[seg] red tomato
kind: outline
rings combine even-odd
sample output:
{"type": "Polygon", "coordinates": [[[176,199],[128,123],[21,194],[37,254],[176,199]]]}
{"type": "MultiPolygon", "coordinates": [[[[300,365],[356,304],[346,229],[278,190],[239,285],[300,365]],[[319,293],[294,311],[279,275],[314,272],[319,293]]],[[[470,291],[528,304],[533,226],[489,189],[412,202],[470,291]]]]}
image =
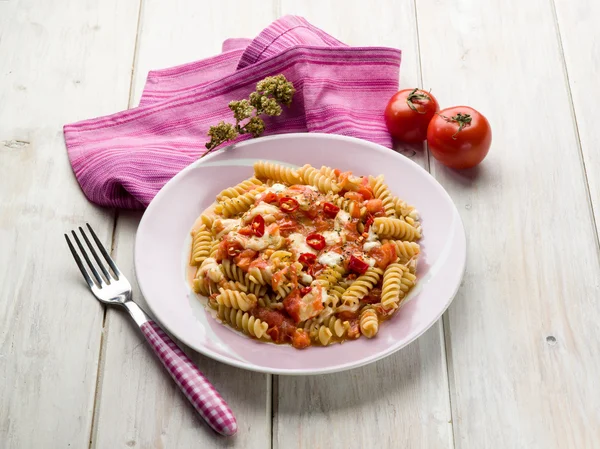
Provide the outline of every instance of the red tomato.
{"type": "Polygon", "coordinates": [[[265,223],[264,218],[260,215],[256,215],[253,219],[251,223],[251,228],[254,235],[258,237],[262,237],[264,235],[265,229],[265,223]]]}
{"type": "Polygon", "coordinates": [[[325,238],[320,234],[316,233],[310,233],[306,238],[306,244],[316,250],[320,250],[324,248],[325,248],[326,244],[325,238]]]}
{"type": "Polygon", "coordinates": [[[279,200],[279,205],[282,210],[288,213],[290,213],[298,209],[299,205],[297,201],[295,199],[288,197],[284,197],[279,200]]]}
{"type": "Polygon", "coordinates": [[[315,263],[316,261],[316,257],[314,254],[310,253],[302,253],[298,259],[299,262],[305,265],[311,265],[315,263]]]}
{"type": "Polygon", "coordinates": [[[491,146],[492,136],[491,128],[487,119],[475,109],[464,106],[458,106],[443,110],[431,120],[427,132],[427,142],[432,155],[443,164],[454,169],[464,169],[473,167],[480,163],[486,156],[491,146]]]}
{"type": "Polygon", "coordinates": [[[277,194],[276,194],[273,192],[267,192],[263,198],[261,200],[267,203],[271,203],[275,202],[278,198],[277,194]]]}
{"type": "Polygon", "coordinates": [[[249,226],[245,226],[247,227],[240,228],[238,231],[239,234],[245,236],[251,236],[253,233],[252,228],[249,226]]]}
{"type": "Polygon", "coordinates": [[[282,236],[285,237],[289,236],[292,233],[298,230],[299,226],[297,222],[291,221],[284,221],[280,223],[279,224],[279,229],[282,236]]]}
{"type": "Polygon", "coordinates": [[[304,215],[311,219],[315,219],[319,214],[319,211],[316,209],[310,209],[306,211],[303,211],[304,215]]]}
{"type": "Polygon", "coordinates": [[[416,88],[402,90],[396,93],[389,101],[385,111],[385,119],[387,127],[390,133],[395,139],[406,142],[419,142],[424,141],[427,137],[427,131],[429,123],[435,115],[439,108],[438,102],[431,93],[416,88]]]}
{"type": "Polygon", "coordinates": [[[350,257],[349,266],[349,270],[353,271],[360,274],[364,274],[368,269],[369,268],[369,264],[368,264],[359,258],[355,257],[356,256],[352,256],[350,257]]]}
{"type": "Polygon", "coordinates": [[[248,271],[250,265],[256,256],[257,252],[251,249],[245,249],[236,256],[234,258],[235,263],[244,271],[248,271]]]}
{"type": "Polygon", "coordinates": [[[373,199],[373,193],[370,187],[366,186],[361,186],[357,191],[357,193],[361,194],[364,198],[366,200],[370,200],[372,197],[373,199]]]}
{"type": "Polygon", "coordinates": [[[339,207],[331,203],[327,202],[326,202],[324,203],[323,204],[323,210],[325,214],[331,217],[335,217],[339,211],[340,209],[339,207]]]}
{"type": "Polygon", "coordinates": [[[371,290],[368,295],[362,298],[361,301],[368,304],[372,304],[377,303],[381,301],[381,295],[382,291],[381,288],[376,287],[372,289],[371,290]]]}
{"type": "Polygon", "coordinates": [[[374,258],[376,260],[376,264],[379,268],[384,269],[391,263],[395,261],[397,258],[396,246],[392,243],[388,242],[380,247],[373,248],[369,253],[369,256],[374,258]]]}
{"type": "Polygon", "coordinates": [[[226,240],[225,243],[226,248],[228,256],[233,257],[234,257],[240,254],[243,248],[239,242],[235,241],[230,241],[226,240]]]}
{"type": "Polygon", "coordinates": [[[310,346],[311,342],[310,338],[308,334],[305,330],[301,329],[296,329],[292,335],[292,346],[297,349],[302,349],[310,346]]]}
{"type": "Polygon", "coordinates": [[[365,200],[364,199],[363,195],[357,192],[351,191],[353,192],[349,192],[345,193],[344,197],[348,199],[356,201],[360,203],[361,203],[365,200]]]}
{"type": "Polygon", "coordinates": [[[383,210],[383,203],[381,199],[372,199],[368,201],[366,205],[367,211],[373,214],[374,214],[382,210],[383,210]]]}

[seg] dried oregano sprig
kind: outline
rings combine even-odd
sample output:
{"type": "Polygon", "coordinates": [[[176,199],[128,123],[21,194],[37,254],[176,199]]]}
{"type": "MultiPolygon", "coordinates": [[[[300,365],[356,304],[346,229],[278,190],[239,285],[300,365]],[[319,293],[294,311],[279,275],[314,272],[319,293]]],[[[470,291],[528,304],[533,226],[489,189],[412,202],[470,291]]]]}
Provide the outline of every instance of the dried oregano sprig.
{"type": "Polygon", "coordinates": [[[255,92],[250,93],[249,99],[229,102],[229,106],[236,121],[235,125],[221,121],[218,125],[210,127],[208,134],[210,141],[206,143],[206,148],[210,151],[225,142],[235,139],[241,134],[250,134],[254,137],[259,137],[264,132],[265,124],[260,115],[279,116],[282,112],[282,105],[290,106],[294,95],[296,91],[292,83],[287,80],[284,75],[279,75],[265,78],[257,84],[255,92]]]}

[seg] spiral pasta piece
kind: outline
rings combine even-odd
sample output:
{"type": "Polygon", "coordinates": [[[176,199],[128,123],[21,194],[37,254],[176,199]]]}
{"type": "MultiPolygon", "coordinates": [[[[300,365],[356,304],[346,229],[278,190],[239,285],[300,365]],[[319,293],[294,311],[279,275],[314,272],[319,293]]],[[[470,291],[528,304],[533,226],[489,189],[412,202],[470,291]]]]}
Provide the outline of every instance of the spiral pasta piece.
{"type": "Polygon", "coordinates": [[[257,303],[257,299],[255,295],[241,292],[233,290],[226,290],[222,288],[219,288],[219,293],[215,299],[218,304],[222,305],[236,309],[239,309],[245,312],[252,309],[256,307],[257,303]]]}
{"type": "Polygon", "coordinates": [[[318,329],[317,334],[317,338],[319,342],[322,346],[326,346],[330,343],[333,336],[333,334],[331,330],[326,326],[320,326],[318,329]]]}
{"type": "Polygon", "coordinates": [[[245,180],[233,187],[230,187],[222,191],[215,197],[218,202],[237,197],[249,191],[254,190],[258,186],[263,184],[261,181],[254,177],[245,180]]]}
{"type": "Polygon", "coordinates": [[[261,185],[252,190],[233,198],[228,198],[221,202],[215,207],[215,211],[222,214],[225,218],[245,212],[251,207],[253,206],[259,193],[263,192],[267,188],[263,185],[261,185]]]}
{"type": "Polygon", "coordinates": [[[374,197],[381,200],[385,211],[387,216],[392,217],[396,217],[396,212],[394,198],[390,192],[388,187],[384,180],[384,176],[382,175],[376,176],[378,177],[369,176],[369,182],[374,194],[374,197]]]}
{"type": "Polygon", "coordinates": [[[236,281],[244,284],[246,280],[244,271],[229,259],[223,259],[222,264],[223,272],[227,279],[236,281]]]}
{"type": "Polygon", "coordinates": [[[410,271],[406,266],[403,273],[401,282],[400,287],[400,301],[402,301],[414,286],[416,283],[416,276],[412,273],[410,271]]]}
{"type": "Polygon", "coordinates": [[[376,312],[371,308],[366,308],[361,311],[359,322],[360,330],[363,335],[368,338],[372,338],[378,333],[379,325],[378,317],[376,312]]]}
{"type": "Polygon", "coordinates": [[[267,335],[268,325],[266,322],[260,320],[248,313],[238,309],[228,307],[223,305],[219,305],[217,311],[217,315],[222,321],[239,330],[251,336],[259,339],[263,338],[264,339],[270,340],[268,333],[267,335]]]}
{"type": "Polygon", "coordinates": [[[331,192],[336,193],[341,190],[334,178],[327,176],[321,171],[313,167],[308,163],[298,170],[298,172],[306,184],[313,186],[323,193],[331,192]]]}
{"type": "Polygon", "coordinates": [[[321,322],[315,319],[307,321],[304,326],[304,330],[306,330],[311,338],[314,339],[318,338],[318,334],[322,326],[329,329],[332,335],[338,338],[343,338],[346,334],[350,326],[349,322],[336,317],[332,315],[326,318],[321,322]]]}
{"type": "Polygon", "coordinates": [[[421,237],[418,230],[406,222],[399,219],[384,217],[375,218],[372,226],[374,231],[378,234],[380,238],[398,239],[412,241],[417,240],[421,237]]]}
{"type": "Polygon", "coordinates": [[[251,283],[258,284],[262,286],[269,285],[273,276],[271,271],[267,269],[262,269],[258,267],[250,267],[248,271],[248,279],[251,283]]]}
{"type": "Polygon", "coordinates": [[[336,176],[335,171],[333,168],[325,166],[322,166],[319,171],[324,175],[332,179],[337,182],[337,174],[336,176]]]}
{"type": "Polygon", "coordinates": [[[202,214],[200,218],[203,225],[209,230],[213,229],[212,228],[213,223],[216,217],[213,215],[206,214],[202,214]]]}
{"type": "Polygon", "coordinates": [[[265,295],[263,296],[258,298],[258,304],[260,307],[267,308],[275,310],[282,310],[283,308],[283,303],[278,301],[273,300],[269,295],[265,295]]]}
{"type": "Polygon", "coordinates": [[[372,288],[378,283],[380,278],[383,274],[383,271],[379,268],[375,267],[371,267],[362,275],[357,278],[345,291],[342,296],[342,300],[345,305],[355,310],[358,308],[360,300],[369,293],[372,288]]]}
{"type": "Polygon", "coordinates": [[[356,201],[355,201],[336,195],[331,197],[331,202],[338,206],[341,209],[349,213],[353,217],[364,217],[367,212],[366,206],[362,206],[356,201]]]}
{"type": "Polygon", "coordinates": [[[397,240],[382,240],[382,244],[391,243],[395,246],[398,257],[401,264],[406,264],[410,261],[417,258],[420,252],[420,245],[416,242],[397,240]]]}
{"type": "Polygon", "coordinates": [[[203,224],[200,228],[192,233],[192,248],[191,252],[190,265],[197,266],[201,265],[204,260],[209,256],[212,245],[212,233],[203,224]]]}
{"type": "Polygon", "coordinates": [[[282,165],[263,161],[259,161],[254,164],[255,177],[262,179],[269,178],[278,182],[286,183],[290,185],[301,184],[302,179],[296,170],[282,165]]]}
{"type": "Polygon", "coordinates": [[[398,308],[400,300],[400,288],[404,271],[403,266],[399,263],[392,263],[387,267],[383,278],[381,298],[381,304],[386,311],[392,312],[398,308]]]}

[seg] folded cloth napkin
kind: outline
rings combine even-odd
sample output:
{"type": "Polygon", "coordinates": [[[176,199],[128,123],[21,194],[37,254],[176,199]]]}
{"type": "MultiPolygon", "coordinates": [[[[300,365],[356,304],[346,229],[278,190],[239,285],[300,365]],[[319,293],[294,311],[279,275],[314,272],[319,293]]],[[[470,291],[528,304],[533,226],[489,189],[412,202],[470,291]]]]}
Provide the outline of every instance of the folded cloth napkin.
{"type": "MultiPolygon", "coordinates": [[[[63,126],[66,146],[75,175],[88,200],[103,206],[126,208],[144,208],[169,179],[204,153],[208,128],[222,120],[232,121],[232,114],[228,107],[230,101],[245,98],[254,90],[256,83],[266,77],[283,73],[297,90],[290,108],[284,108],[282,116],[265,118],[265,135],[295,132],[317,132],[341,134],[365,139],[391,148],[392,142],[384,122],[383,113],[387,100],[397,91],[401,52],[396,49],[380,47],[349,47],[300,17],[286,16],[272,23],[254,39],[228,39],[223,44],[223,52],[215,57],[172,68],[150,72],[139,107],[114,114],[63,126]]],[[[249,138],[246,134],[237,140],[249,138]]]]}

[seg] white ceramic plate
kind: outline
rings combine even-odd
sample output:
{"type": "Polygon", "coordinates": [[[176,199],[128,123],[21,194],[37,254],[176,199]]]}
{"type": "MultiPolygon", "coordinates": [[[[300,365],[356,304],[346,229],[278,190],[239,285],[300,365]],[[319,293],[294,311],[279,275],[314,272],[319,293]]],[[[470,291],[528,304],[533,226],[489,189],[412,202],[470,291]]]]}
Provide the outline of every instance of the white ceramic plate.
{"type": "Polygon", "coordinates": [[[457,210],[447,193],[431,175],[409,159],[381,146],[354,138],[321,134],[289,134],[250,140],[221,150],[192,164],[169,181],[150,204],[142,219],[136,236],[135,263],[138,283],[154,315],[170,332],[190,347],[216,360],[245,369],[276,374],[312,374],[334,372],[364,365],[389,355],[407,345],[426,331],[442,314],[450,304],[460,284],[465,266],[466,246],[464,229],[457,210]],[[370,340],[365,338],[327,347],[312,347],[299,351],[290,346],[265,343],[253,340],[219,323],[205,310],[203,302],[191,291],[185,279],[191,227],[200,213],[213,202],[216,195],[222,190],[253,175],[252,164],[259,159],[299,166],[309,163],[318,167],[324,165],[351,171],[358,175],[383,174],[392,192],[418,209],[422,220],[423,237],[419,243],[422,249],[417,271],[418,283],[400,309],[392,319],[382,324],[376,338],[370,340]]]}

